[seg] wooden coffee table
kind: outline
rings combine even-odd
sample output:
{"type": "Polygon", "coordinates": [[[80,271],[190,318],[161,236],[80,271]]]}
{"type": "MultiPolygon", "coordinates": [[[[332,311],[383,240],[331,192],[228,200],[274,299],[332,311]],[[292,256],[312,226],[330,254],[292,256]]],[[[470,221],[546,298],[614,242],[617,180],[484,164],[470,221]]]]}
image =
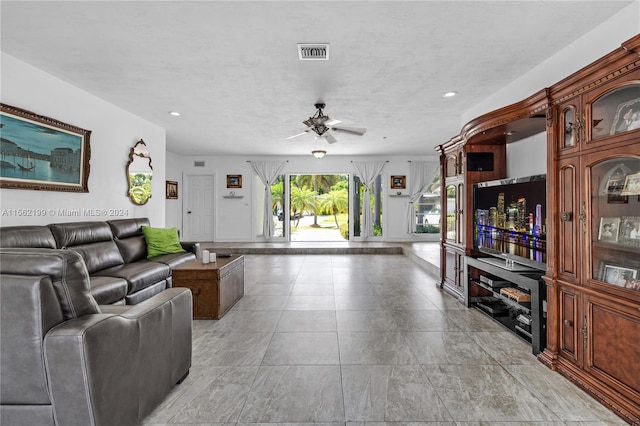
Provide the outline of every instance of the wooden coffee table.
{"type": "Polygon", "coordinates": [[[231,257],[225,258],[218,257],[216,262],[203,264],[201,258],[180,266],[173,269],[172,274],[173,287],[185,287],[191,289],[193,296],[193,319],[219,319],[244,295],[244,259],[242,255],[232,255],[231,257]]]}

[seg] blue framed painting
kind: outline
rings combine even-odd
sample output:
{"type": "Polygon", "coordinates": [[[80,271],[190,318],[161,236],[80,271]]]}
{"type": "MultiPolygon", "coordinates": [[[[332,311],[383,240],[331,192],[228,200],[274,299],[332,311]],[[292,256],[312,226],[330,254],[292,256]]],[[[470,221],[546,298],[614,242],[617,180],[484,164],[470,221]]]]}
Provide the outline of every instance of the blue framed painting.
{"type": "Polygon", "coordinates": [[[38,115],[26,110],[0,103],[0,187],[14,189],[41,190],[75,192],[88,192],[88,182],[90,167],[90,139],[91,131],[79,128],[48,117],[38,115]]]}

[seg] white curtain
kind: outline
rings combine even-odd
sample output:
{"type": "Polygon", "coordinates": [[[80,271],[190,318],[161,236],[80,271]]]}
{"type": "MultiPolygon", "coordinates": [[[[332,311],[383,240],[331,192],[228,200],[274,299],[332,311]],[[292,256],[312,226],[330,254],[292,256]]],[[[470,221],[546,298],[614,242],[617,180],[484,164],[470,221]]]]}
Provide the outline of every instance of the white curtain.
{"type": "Polygon", "coordinates": [[[373,235],[373,215],[371,209],[369,187],[373,185],[377,176],[381,174],[387,162],[359,162],[353,161],[352,163],[364,186],[363,201],[363,215],[361,237],[365,239],[373,235]]]}
{"type": "Polygon", "coordinates": [[[266,239],[271,239],[274,228],[272,206],[272,202],[271,185],[280,174],[287,162],[252,161],[251,164],[260,179],[265,186],[264,206],[263,225],[263,234],[266,239]]]}
{"type": "Polygon", "coordinates": [[[408,227],[408,233],[412,234],[416,231],[415,214],[415,202],[425,193],[439,169],[439,162],[433,161],[411,161],[410,166],[409,178],[410,184],[410,199],[408,205],[407,219],[408,227]]]}

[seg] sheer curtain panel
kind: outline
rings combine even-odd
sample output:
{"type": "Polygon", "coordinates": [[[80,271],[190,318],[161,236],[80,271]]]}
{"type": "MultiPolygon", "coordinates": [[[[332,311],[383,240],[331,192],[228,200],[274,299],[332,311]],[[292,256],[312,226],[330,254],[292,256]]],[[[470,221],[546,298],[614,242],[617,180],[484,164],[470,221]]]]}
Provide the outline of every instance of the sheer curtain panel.
{"type": "Polygon", "coordinates": [[[280,174],[287,162],[251,161],[251,165],[264,185],[265,187],[263,225],[263,234],[266,239],[271,239],[273,234],[274,226],[273,219],[271,185],[280,174]]]}
{"type": "Polygon", "coordinates": [[[381,174],[386,164],[386,161],[378,162],[361,162],[351,161],[364,186],[362,211],[363,215],[362,223],[361,238],[366,239],[373,235],[373,214],[371,209],[369,188],[373,185],[377,176],[381,174]]]}

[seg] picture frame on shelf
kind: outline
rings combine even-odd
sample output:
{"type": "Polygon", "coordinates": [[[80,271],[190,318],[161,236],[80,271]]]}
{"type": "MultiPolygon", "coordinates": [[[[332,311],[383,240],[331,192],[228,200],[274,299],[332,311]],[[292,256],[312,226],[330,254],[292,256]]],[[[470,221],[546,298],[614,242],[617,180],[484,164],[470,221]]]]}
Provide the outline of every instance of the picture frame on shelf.
{"type": "Polygon", "coordinates": [[[88,183],[90,168],[90,131],[44,116],[26,110],[0,103],[0,125],[2,133],[0,188],[72,192],[89,192],[88,183]]]}
{"type": "Polygon", "coordinates": [[[629,245],[640,246],[640,216],[624,216],[620,222],[619,241],[622,244],[629,245]]]}
{"type": "Polygon", "coordinates": [[[391,189],[406,189],[406,176],[404,175],[395,175],[391,176],[391,189]]]}
{"type": "Polygon", "coordinates": [[[607,183],[607,202],[610,204],[628,204],[628,195],[622,195],[622,190],[626,176],[624,175],[614,174],[616,175],[611,176],[607,183]]]}
{"type": "MultiPolygon", "coordinates": [[[[640,96],[618,105],[614,116],[614,120],[610,130],[610,135],[634,130],[640,128],[640,115],[637,114],[640,110],[640,96]]],[[[633,86],[628,89],[630,90],[634,90],[633,86]]]]}
{"type": "Polygon", "coordinates": [[[603,269],[601,274],[602,280],[606,283],[625,288],[631,288],[635,285],[634,281],[637,281],[638,275],[638,270],[633,268],[624,267],[616,265],[603,263],[603,269]]]}
{"type": "Polygon", "coordinates": [[[626,196],[627,195],[640,195],[640,173],[631,174],[626,176],[622,190],[620,195],[626,196]]]}
{"type": "Polygon", "coordinates": [[[227,175],[227,188],[242,188],[242,175],[227,175]]]}
{"type": "Polygon", "coordinates": [[[178,182],[174,181],[166,181],[166,199],[178,199],[178,182]]]}
{"type": "Polygon", "coordinates": [[[600,222],[598,237],[598,241],[605,241],[614,242],[618,241],[620,226],[621,219],[618,217],[601,217],[600,222]]]}

